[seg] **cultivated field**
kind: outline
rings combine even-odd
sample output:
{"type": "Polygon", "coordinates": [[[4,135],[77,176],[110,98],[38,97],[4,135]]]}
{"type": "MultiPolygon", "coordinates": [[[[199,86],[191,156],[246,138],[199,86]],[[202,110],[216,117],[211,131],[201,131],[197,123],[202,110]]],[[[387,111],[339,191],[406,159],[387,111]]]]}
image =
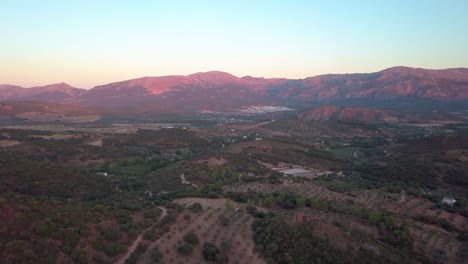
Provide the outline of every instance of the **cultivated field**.
{"type": "Polygon", "coordinates": [[[371,136],[375,134],[375,132],[370,130],[331,122],[317,121],[303,121],[290,120],[286,121],[277,121],[269,123],[263,126],[263,127],[274,130],[285,132],[288,136],[307,137],[320,137],[324,138],[337,137],[347,138],[352,137],[367,137],[371,136]]]}
{"type": "Polygon", "coordinates": [[[254,250],[255,245],[253,239],[251,226],[253,219],[251,215],[246,213],[242,208],[236,211],[236,205],[233,201],[226,203],[226,199],[185,198],[173,201],[185,206],[189,206],[195,203],[199,203],[203,206],[203,211],[199,213],[192,213],[188,208],[180,213],[175,224],[171,227],[170,232],[166,234],[157,241],[157,246],[164,255],[163,259],[164,263],[206,263],[202,255],[203,244],[206,242],[212,243],[220,249],[224,248],[229,259],[229,263],[236,263],[240,264],[247,263],[266,263],[254,250]],[[198,236],[200,242],[193,246],[193,253],[189,256],[182,256],[177,252],[177,248],[183,244],[184,236],[188,233],[193,233],[198,236]]]}

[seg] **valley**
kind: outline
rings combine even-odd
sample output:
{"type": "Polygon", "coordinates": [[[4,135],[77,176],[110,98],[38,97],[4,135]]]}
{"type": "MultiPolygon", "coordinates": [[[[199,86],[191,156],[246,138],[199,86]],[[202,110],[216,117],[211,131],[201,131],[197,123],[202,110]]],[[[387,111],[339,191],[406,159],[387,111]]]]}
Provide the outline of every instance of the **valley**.
{"type": "Polygon", "coordinates": [[[417,125],[401,123],[364,122],[359,120],[307,120],[276,112],[274,121],[261,114],[242,116],[211,116],[200,119],[189,117],[178,120],[157,117],[107,116],[93,122],[77,123],[72,121],[52,122],[23,120],[0,127],[0,178],[2,182],[0,204],[2,227],[0,231],[0,258],[8,263],[287,263],[292,259],[307,263],[312,259],[320,259],[326,263],[374,263],[383,259],[387,263],[463,263],[467,260],[468,200],[467,186],[468,128],[463,122],[417,125]],[[444,196],[456,199],[454,206],[442,203],[444,196]]]}

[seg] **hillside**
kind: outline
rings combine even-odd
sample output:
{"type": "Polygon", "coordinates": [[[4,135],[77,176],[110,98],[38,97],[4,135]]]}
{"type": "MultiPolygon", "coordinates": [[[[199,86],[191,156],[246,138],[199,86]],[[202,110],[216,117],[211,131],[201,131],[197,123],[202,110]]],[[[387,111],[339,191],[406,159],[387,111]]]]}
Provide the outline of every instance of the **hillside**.
{"type": "Polygon", "coordinates": [[[98,111],[91,109],[87,109],[75,104],[63,104],[39,101],[0,101],[0,120],[8,121],[11,120],[24,120],[45,122],[60,121],[81,122],[94,121],[100,118],[96,113],[98,111]]]}
{"type": "Polygon", "coordinates": [[[134,113],[153,112],[184,112],[217,111],[226,112],[246,106],[263,105],[286,106],[296,108],[304,108],[326,104],[342,106],[360,106],[378,108],[410,109],[414,108],[428,110],[438,109],[443,110],[466,110],[466,101],[468,101],[468,69],[462,68],[436,70],[402,67],[396,67],[373,73],[323,75],[301,79],[269,79],[246,76],[240,78],[227,73],[215,71],[181,76],[146,77],[107,84],[95,87],[89,90],[77,89],[65,84],[60,84],[26,89],[10,85],[0,85],[0,100],[41,100],[55,102],[70,102],[88,106],[98,106],[114,110],[118,109],[134,113]]]}
{"type": "Polygon", "coordinates": [[[326,105],[326,106],[315,107],[299,113],[297,117],[301,120],[356,120],[366,122],[386,122],[388,123],[405,121],[408,122],[418,122],[441,121],[463,121],[462,117],[450,113],[434,112],[402,111],[361,107],[343,107],[326,105]]]}

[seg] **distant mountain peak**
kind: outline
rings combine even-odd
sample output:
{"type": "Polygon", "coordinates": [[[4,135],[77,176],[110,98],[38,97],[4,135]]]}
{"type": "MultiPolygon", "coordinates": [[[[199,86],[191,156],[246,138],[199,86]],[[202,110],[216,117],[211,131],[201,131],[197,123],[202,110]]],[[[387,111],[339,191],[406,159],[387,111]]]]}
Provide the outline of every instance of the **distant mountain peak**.
{"type": "Polygon", "coordinates": [[[416,70],[421,68],[417,68],[405,66],[393,66],[395,67],[391,67],[383,70],[381,71],[403,71],[416,70]]]}
{"type": "Polygon", "coordinates": [[[57,83],[41,86],[31,87],[34,88],[50,88],[63,89],[67,89],[71,88],[76,89],[80,89],[75,87],[74,87],[64,82],[59,82],[61,83],[57,83]]]}
{"type": "Polygon", "coordinates": [[[237,81],[239,78],[229,73],[220,71],[209,71],[207,72],[200,72],[189,75],[187,77],[195,81],[208,82],[206,83],[216,82],[233,81],[237,81]]]}

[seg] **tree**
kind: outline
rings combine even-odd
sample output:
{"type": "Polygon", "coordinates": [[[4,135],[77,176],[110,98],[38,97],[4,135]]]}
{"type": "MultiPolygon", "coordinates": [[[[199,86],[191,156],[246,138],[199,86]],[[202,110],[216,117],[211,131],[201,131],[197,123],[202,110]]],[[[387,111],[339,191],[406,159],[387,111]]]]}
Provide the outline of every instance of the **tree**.
{"type": "Polygon", "coordinates": [[[143,236],[143,237],[145,240],[154,241],[158,238],[158,236],[155,230],[153,229],[149,229],[151,230],[146,231],[143,236]]]}
{"type": "Polygon", "coordinates": [[[190,208],[190,210],[194,213],[199,213],[203,211],[203,208],[201,204],[199,203],[194,203],[190,208]]]}
{"type": "Polygon", "coordinates": [[[246,207],[247,212],[253,215],[255,215],[258,211],[258,209],[254,206],[249,205],[249,206],[246,207]]]}
{"type": "Polygon", "coordinates": [[[197,235],[191,232],[187,234],[184,237],[184,241],[189,244],[194,245],[198,244],[199,243],[199,239],[197,235]]]}
{"type": "Polygon", "coordinates": [[[192,254],[193,250],[193,249],[192,245],[186,243],[181,246],[177,248],[177,253],[180,255],[184,256],[188,256],[192,254]]]}
{"type": "Polygon", "coordinates": [[[159,263],[163,257],[163,255],[160,251],[158,247],[155,247],[150,253],[150,257],[152,262],[155,263],[159,263]]]}
{"type": "Polygon", "coordinates": [[[205,242],[203,246],[203,250],[202,253],[205,260],[210,261],[216,261],[216,255],[220,253],[220,252],[216,247],[216,246],[210,243],[206,242],[205,242]]]}
{"type": "Polygon", "coordinates": [[[215,255],[215,262],[218,263],[227,263],[228,259],[227,255],[226,255],[222,253],[219,253],[215,255]]]}

